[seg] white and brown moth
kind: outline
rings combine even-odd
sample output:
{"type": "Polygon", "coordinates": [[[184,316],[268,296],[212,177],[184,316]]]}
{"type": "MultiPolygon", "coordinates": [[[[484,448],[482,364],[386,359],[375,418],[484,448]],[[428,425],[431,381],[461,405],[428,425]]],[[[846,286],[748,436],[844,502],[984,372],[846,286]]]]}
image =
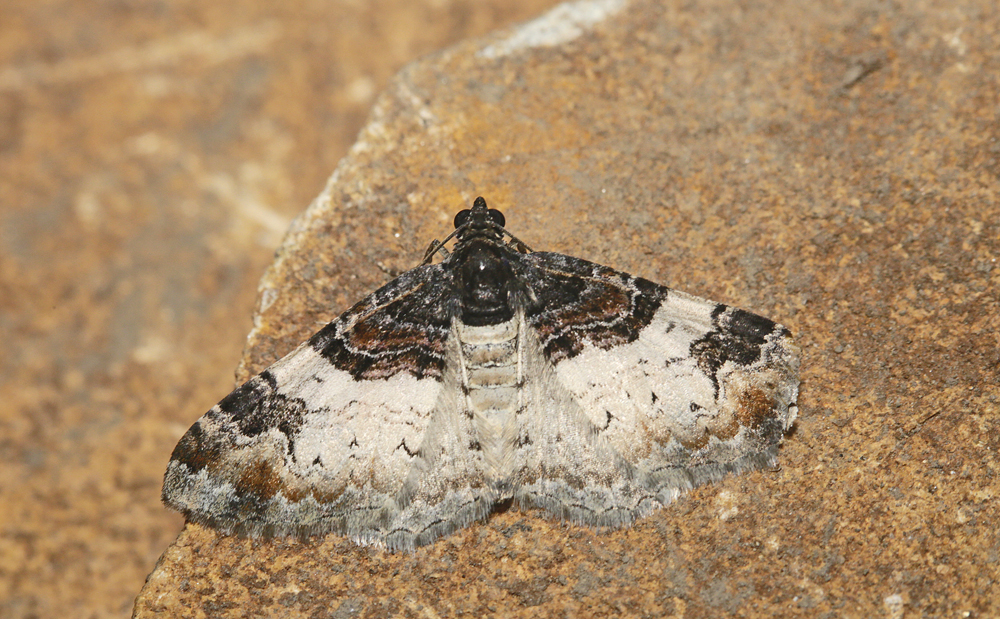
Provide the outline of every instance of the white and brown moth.
{"type": "Polygon", "coordinates": [[[232,392],[193,425],[174,449],[164,480],[163,501],[193,521],[227,532],[260,536],[339,534],[394,550],[420,546],[485,517],[502,502],[541,508],[569,521],[601,527],[625,526],[674,500],[681,492],[725,475],[774,465],[778,446],[797,415],[798,352],[787,329],[761,316],[682,293],[607,267],[557,253],[533,252],[506,231],[503,215],[480,199],[456,216],[453,251],[433,243],[424,262],[371,294],[279,361],[232,392]]]}

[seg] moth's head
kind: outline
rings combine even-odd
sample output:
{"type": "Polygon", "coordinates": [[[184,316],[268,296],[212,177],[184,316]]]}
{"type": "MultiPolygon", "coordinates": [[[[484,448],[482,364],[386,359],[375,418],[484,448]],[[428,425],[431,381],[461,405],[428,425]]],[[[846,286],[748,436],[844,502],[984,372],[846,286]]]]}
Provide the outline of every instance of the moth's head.
{"type": "Polygon", "coordinates": [[[488,208],[485,199],[477,196],[471,209],[464,209],[457,213],[454,220],[457,235],[461,240],[474,235],[485,234],[489,236],[502,237],[505,220],[504,216],[499,210],[488,208]]]}

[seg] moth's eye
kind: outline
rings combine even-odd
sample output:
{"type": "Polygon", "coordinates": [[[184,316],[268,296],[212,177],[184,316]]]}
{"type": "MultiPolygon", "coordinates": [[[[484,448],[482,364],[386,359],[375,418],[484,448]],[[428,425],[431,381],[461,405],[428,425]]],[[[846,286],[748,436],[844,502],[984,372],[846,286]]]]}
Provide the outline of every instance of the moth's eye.
{"type": "Polygon", "coordinates": [[[503,214],[499,210],[493,209],[489,209],[488,213],[491,221],[501,227],[505,227],[505,218],[503,214]]]}
{"type": "Polygon", "coordinates": [[[454,226],[456,229],[467,224],[471,214],[471,210],[467,209],[463,209],[457,213],[454,219],[454,226]]]}

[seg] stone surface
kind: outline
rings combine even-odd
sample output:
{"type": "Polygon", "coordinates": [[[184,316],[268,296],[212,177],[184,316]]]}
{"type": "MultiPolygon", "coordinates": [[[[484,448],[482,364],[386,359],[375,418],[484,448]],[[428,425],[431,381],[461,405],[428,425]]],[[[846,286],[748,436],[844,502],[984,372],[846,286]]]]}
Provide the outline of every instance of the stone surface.
{"type": "MultiPolygon", "coordinates": [[[[135,605],[136,616],[619,616],[986,617],[1000,614],[997,483],[1000,399],[998,178],[1000,174],[1000,18],[991,2],[799,2],[755,6],[720,0],[700,3],[633,3],[597,21],[565,15],[526,35],[520,30],[468,42],[409,68],[393,82],[321,199],[301,218],[261,285],[260,308],[239,377],[258,370],[395,273],[415,265],[429,239],[447,233],[454,211],[481,193],[506,212],[512,231],[535,248],[567,252],[779,319],[793,329],[804,349],[802,416],[781,452],[782,470],[739,477],[697,491],[627,531],[604,533],[544,520],[539,513],[509,511],[411,555],[389,555],[332,537],[310,543],[223,538],[190,526],[162,556],[135,605]]],[[[141,581],[182,523],[158,503],[159,482],[173,444],[190,423],[227,392],[258,275],[291,217],[311,198],[350,144],[374,96],[402,61],[541,9],[524,2],[507,13],[480,3],[236,4],[106,4],[55,2],[4,8],[0,39],[0,368],[0,617],[125,617],[141,581]]]]}
{"type": "MultiPolygon", "coordinates": [[[[570,253],[778,319],[795,332],[804,354],[800,420],[781,451],[781,470],[740,476],[697,490],[630,529],[607,533],[547,520],[538,512],[504,512],[411,554],[388,554],[331,536],[305,543],[218,537],[212,530],[189,525],[161,559],[136,603],[136,616],[535,617],[566,616],[923,617],[1000,615],[999,449],[1000,445],[1000,266],[1000,105],[1000,15],[990,3],[925,0],[901,4],[848,1],[755,5],[724,0],[690,3],[637,1],[578,4],[546,22],[465,42],[404,69],[378,100],[368,124],[318,200],[299,218],[261,283],[258,311],[239,379],[260,370],[378,285],[416,263],[430,239],[448,233],[453,213],[480,194],[506,213],[509,230],[534,248],[570,253]]],[[[201,411],[171,419],[192,422],[201,411]]]]}
{"type": "Polygon", "coordinates": [[[159,503],[160,484],[172,447],[191,421],[233,387],[233,370],[249,329],[256,286],[291,220],[309,203],[356,137],[378,92],[405,62],[462,39],[534,16],[553,4],[552,0],[428,1],[399,0],[296,2],[245,0],[216,3],[189,0],[109,2],[50,0],[39,2],[2,2],[0,17],[0,618],[17,619],[49,617],[118,618],[130,616],[141,583],[184,522],[159,503]]]}

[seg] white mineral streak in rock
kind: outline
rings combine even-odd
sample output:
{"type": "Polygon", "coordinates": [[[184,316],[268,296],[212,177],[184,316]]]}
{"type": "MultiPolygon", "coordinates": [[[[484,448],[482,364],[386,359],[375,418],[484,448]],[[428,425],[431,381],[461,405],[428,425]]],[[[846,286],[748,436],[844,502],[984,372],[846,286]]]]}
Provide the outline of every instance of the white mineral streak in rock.
{"type": "Polygon", "coordinates": [[[560,4],[540,17],[519,27],[508,37],[494,44],[488,45],[477,54],[481,57],[492,59],[502,57],[523,49],[555,46],[572,40],[582,35],[592,26],[621,11],[627,4],[625,0],[581,0],[560,4]]]}

